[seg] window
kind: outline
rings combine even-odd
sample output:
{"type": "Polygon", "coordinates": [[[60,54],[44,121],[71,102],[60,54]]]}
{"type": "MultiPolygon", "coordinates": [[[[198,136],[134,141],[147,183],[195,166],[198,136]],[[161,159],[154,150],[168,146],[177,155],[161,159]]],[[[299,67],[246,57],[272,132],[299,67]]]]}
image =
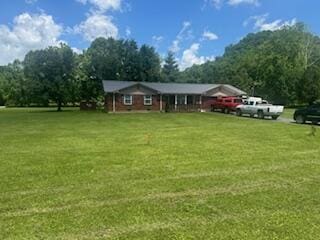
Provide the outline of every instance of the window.
{"type": "Polygon", "coordinates": [[[144,105],[152,105],[152,96],[150,95],[145,95],[144,98],[144,105]]]}
{"type": "Polygon", "coordinates": [[[186,96],[184,95],[178,95],[177,98],[177,104],[180,105],[185,105],[186,96]]]}
{"type": "Polygon", "coordinates": [[[124,95],[124,105],[132,105],[133,100],[132,95],[124,95]]]}

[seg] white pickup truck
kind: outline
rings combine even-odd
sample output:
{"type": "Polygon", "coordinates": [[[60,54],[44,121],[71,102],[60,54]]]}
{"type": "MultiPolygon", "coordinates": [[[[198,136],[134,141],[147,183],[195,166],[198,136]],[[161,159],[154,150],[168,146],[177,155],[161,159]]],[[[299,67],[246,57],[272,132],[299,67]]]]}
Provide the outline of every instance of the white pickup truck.
{"type": "Polygon", "coordinates": [[[261,98],[252,97],[248,97],[250,98],[244,100],[242,105],[237,106],[236,111],[237,116],[242,116],[243,114],[250,115],[250,117],[254,117],[257,114],[258,118],[263,119],[268,116],[272,117],[272,119],[276,120],[283,113],[284,107],[282,106],[277,106],[270,104],[266,101],[261,98]]]}

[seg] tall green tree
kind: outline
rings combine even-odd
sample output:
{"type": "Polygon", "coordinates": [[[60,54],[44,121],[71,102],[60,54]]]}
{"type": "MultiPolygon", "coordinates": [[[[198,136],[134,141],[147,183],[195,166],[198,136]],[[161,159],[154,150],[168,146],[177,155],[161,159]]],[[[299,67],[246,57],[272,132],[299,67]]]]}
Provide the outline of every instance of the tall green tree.
{"type": "Polygon", "coordinates": [[[158,54],[156,52],[154,48],[146,45],[142,45],[139,52],[140,66],[140,79],[141,81],[150,82],[156,82],[160,81],[161,77],[160,76],[161,67],[160,62],[160,58],[158,54]]]}
{"type": "Polygon", "coordinates": [[[70,47],[62,43],[59,47],[49,47],[43,50],[32,51],[27,54],[24,61],[24,72],[29,81],[29,85],[33,95],[33,101],[43,103],[47,103],[51,100],[57,104],[57,110],[61,112],[62,104],[70,101],[70,90],[72,86],[72,82],[74,67],[74,54],[70,47]]]}
{"type": "Polygon", "coordinates": [[[162,77],[164,82],[177,82],[179,74],[179,69],[177,61],[176,61],[174,53],[171,51],[169,51],[166,58],[165,57],[165,62],[162,69],[162,73],[163,77],[162,77]]]}
{"type": "Polygon", "coordinates": [[[81,101],[86,101],[88,102],[93,101],[97,101],[101,95],[102,93],[102,86],[101,81],[96,78],[95,76],[91,75],[90,67],[91,67],[90,63],[90,59],[88,55],[85,51],[83,54],[77,55],[76,54],[75,61],[74,81],[76,85],[75,90],[78,90],[78,94],[80,102],[81,101]]]}
{"type": "Polygon", "coordinates": [[[0,105],[7,105],[24,106],[28,103],[29,99],[29,95],[27,89],[26,80],[23,73],[23,66],[21,61],[15,60],[14,62],[9,64],[6,66],[0,67],[0,105]]]}
{"type": "Polygon", "coordinates": [[[102,38],[98,38],[92,42],[86,53],[89,60],[87,68],[88,73],[90,78],[94,78],[98,83],[99,81],[100,85],[102,80],[119,80],[121,67],[121,62],[120,45],[119,41],[112,38],[105,39],[101,37],[102,38]]]}
{"type": "Polygon", "coordinates": [[[310,66],[312,67],[308,67],[303,76],[303,78],[301,82],[301,86],[298,91],[299,96],[301,101],[311,104],[316,101],[320,99],[320,68],[315,66],[310,66]]]}
{"type": "Polygon", "coordinates": [[[119,79],[129,81],[139,81],[140,77],[140,68],[139,53],[139,49],[137,43],[133,40],[121,40],[119,41],[120,47],[120,55],[119,53],[120,61],[120,66],[119,79]]]}

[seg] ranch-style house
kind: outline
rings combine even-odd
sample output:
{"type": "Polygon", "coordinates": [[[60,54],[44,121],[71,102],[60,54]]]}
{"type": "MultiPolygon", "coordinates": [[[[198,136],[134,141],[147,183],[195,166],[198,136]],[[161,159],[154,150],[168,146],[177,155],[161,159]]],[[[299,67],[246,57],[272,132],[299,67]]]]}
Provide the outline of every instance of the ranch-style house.
{"type": "Polygon", "coordinates": [[[123,81],[114,81],[104,80],[103,84],[105,95],[105,109],[110,112],[143,111],[167,111],[178,112],[201,111],[209,111],[211,108],[211,103],[212,99],[224,96],[242,96],[247,94],[245,92],[237,88],[227,84],[200,84],[178,83],[165,83],[145,82],[123,81]]]}

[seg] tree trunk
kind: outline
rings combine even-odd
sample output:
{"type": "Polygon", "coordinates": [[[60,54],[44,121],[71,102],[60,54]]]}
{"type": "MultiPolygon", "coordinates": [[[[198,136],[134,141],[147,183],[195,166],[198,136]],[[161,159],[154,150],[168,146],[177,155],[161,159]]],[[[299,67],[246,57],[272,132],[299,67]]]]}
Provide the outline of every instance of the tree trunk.
{"type": "Polygon", "coordinates": [[[60,112],[62,111],[62,104],[61,100],[58,100],[57,104],[58,106],[57,111],[60,112]]]}

